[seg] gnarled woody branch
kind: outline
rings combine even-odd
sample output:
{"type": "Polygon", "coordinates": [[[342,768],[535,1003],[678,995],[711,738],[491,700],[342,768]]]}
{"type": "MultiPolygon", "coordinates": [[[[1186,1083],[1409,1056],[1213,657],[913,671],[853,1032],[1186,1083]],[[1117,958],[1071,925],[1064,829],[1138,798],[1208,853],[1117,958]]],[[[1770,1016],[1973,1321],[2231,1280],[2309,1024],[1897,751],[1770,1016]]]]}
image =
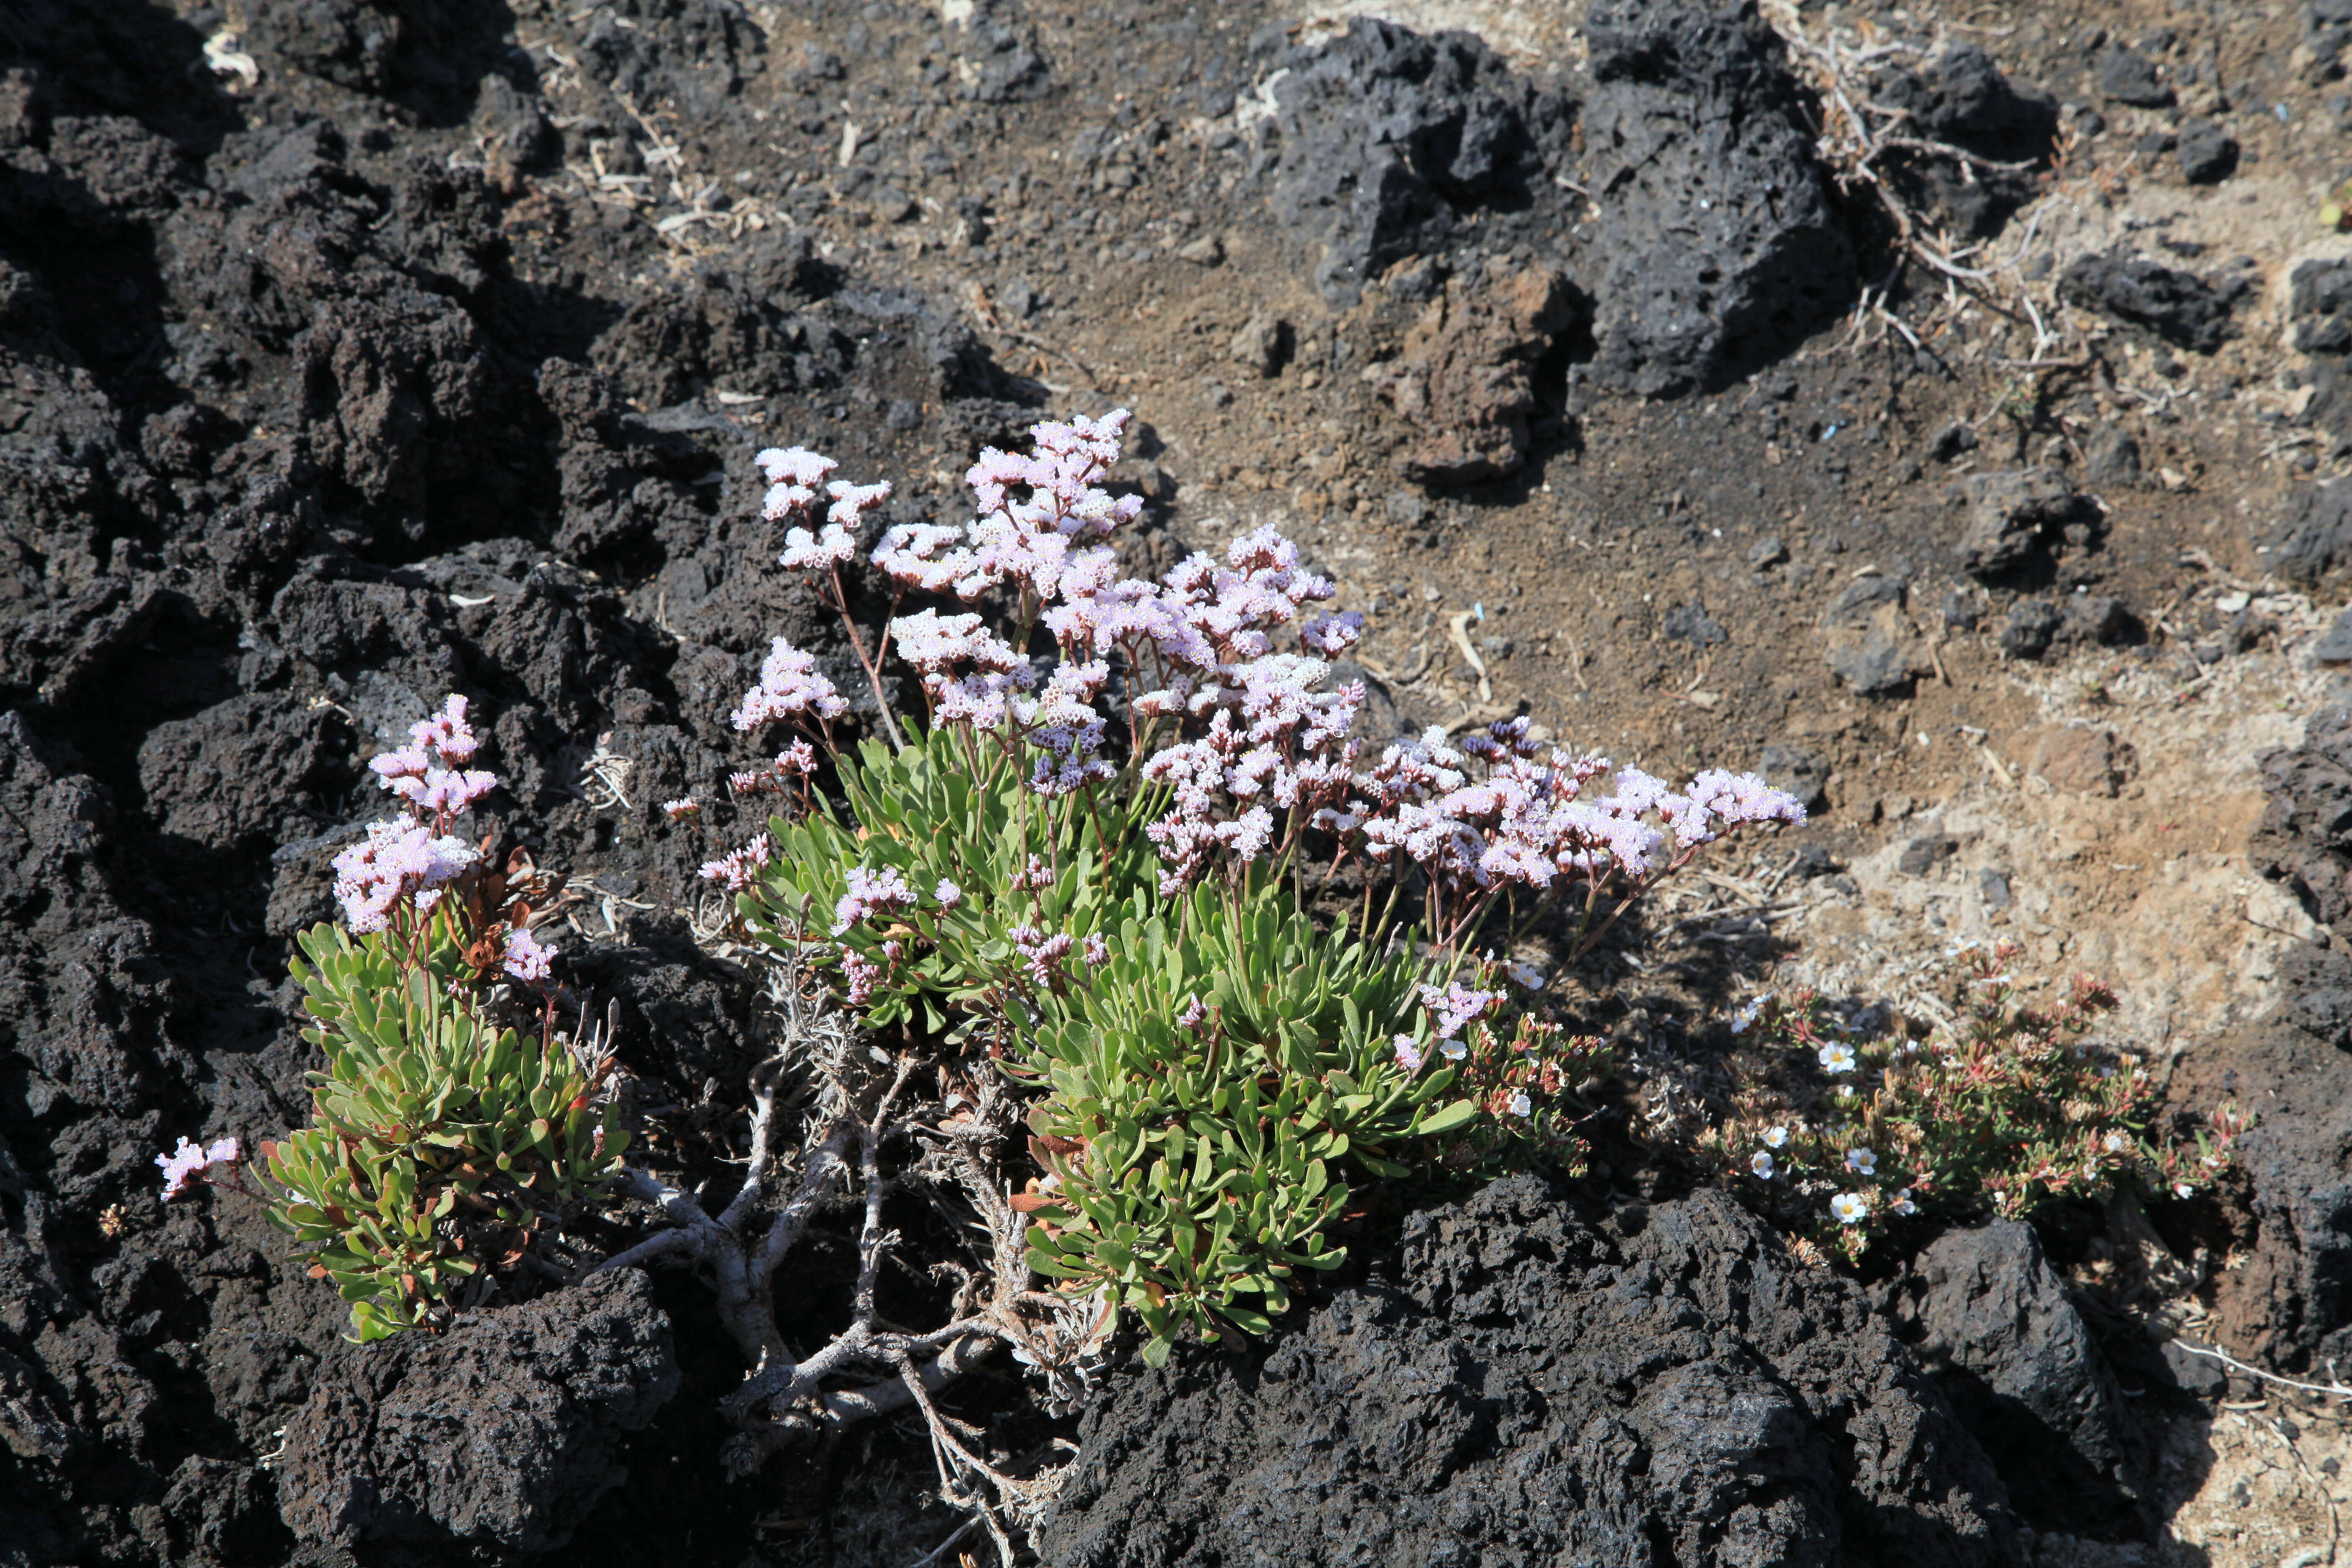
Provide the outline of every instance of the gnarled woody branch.
{"type": "Polygon", "coordinates": [[[635,1167],[618,1178],[624,1191],[656,1207],[670,1226],[599,1266],[692,1266],[714,1290],[719,1315],[747,1360],[746,1382],[721,1403],[737,1433],[725,1450],[730,1475],[749,1476],[782,1447],[914,1405],[936,1423],[929,1396],[973,1369],[1003,1342],[1048,1370],[1064,1363],[1069,1304],[1030,1289],[1024,1227],[992,1169],[992,1152],[1015,1123],[1017,1111],[992,1072],[950,1089],[943,1072],[931,1098],[913,1093],[926,1063],[910,1052],[890,1057],[860,1042],[845,1016],[803,995],[789,960],[776,989],[785,1016],[782,1050],[753,1074],[754,1108],[743,1184],[716,1216],[682,1189],[635,1167]],[[988,1238],[977,1268],[947,1266],[959,1279],[949,1322],[919,1334],[886,1323],[877,1304],[879,1277],[900,1238],[884,1226],[884,1205],[896,1190],[919,1185],[988,1238]],[[822,1347],[802,1358],[792,1353],[776,1321],[775,1279],[820,1209],[853,1184],[862,1203],[852,1321],[822,1347]],[[805,1076],[817,1086],[795,1149],[784,1135],[779,1093],[787,1079],[805,1076]],[[912,1139],[918,1152],[893,1165],[885,1155],[895,1142],[912,1139]]]}

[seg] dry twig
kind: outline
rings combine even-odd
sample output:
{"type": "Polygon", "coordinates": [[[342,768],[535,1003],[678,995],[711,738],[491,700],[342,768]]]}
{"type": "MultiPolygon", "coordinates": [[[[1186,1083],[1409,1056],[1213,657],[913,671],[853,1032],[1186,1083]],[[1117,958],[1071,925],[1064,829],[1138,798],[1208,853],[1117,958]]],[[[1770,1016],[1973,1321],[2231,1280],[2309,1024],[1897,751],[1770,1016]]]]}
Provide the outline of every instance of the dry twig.
{"type": "Polygon", "coordinates": [[[1096,1307],[1031,1289],[1024,1224],[1011,1205],[994,1152],[1019,1124],[1018,1110],[993,1072],[960,1073],[908,1050],[889,1055],[861,1037],[822,990],[808,986],[789,948],[772,990],[784,1025],[780,1052],[753,1073],[750,1144],[740,1189],[716,1215],[683,1189],[634,1167],[625,1173],[625,1191],[657,1208],[668,1225],[601,1266],[690,1266],[713,1288],[720,1318],[748,1362],[746,1381],[720,1403],[736,1433],[722,1451],[730,1476],[748,1477],[780,1452],[913,1405],[932,1426],[947,1497],[975,1512],[1011,1563],[1005,1520],[1026,1528],[1053,1495],[1060,1469],[1026,1480],[1006,1477],[950,1436],[932,1397],[1005,1345],[1045,1379],[1049,1405],[1073,1404],[1104,1364],[1096,1307]],[[877,1300],[881,1272],[897,1256],[901,1237],[883,1221],[892,1194],[919,1188],[959,1226],[985,1237],[976,1257],[940,1267],[957,1285],[946,1323],[920,1333],[887,1322],[877,1300]],[[858,1265],[850,1322],[811,1354],[795,1356],[778,1325],[776,1279],[818,1215],[855,1193],[858,1265]],[[797,1148],[784,1124],[798,1119],[797,1148]]]}

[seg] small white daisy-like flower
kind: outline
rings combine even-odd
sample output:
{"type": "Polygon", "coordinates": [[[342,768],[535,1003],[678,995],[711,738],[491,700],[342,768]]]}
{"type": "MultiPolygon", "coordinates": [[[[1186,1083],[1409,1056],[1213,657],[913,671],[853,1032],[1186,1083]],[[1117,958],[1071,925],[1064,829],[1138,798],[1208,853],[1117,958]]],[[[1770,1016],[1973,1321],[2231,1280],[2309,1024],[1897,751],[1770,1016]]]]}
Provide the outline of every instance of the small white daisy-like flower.
{"type": "Polygon", "coordinates": [[[1864,1175],[1875,1174],[1875,1153],[1866,1147],[1857,1147],[1847,1152],[1845,1163],[1848,1169],[1864,1175]]]}
{"type": "Polygon", "coordinates": [[[1534,1107],[1528,1095],[1523,1091],[1515,1094],[1509,1103],[1509,1110],[1514,1116],[1524,1118],[1530,1117],[1534,1107]]]}
{"type": "Polygon", "coordinates": [[[2129,1146],[2129,1142],[2126,1135],[2119,1131],[2112,1131],[2104,1139],[2104,1147],[2108,1153],[2120,1154],[2126,1152],[2129,1146]]]}
{"type": "Polygon", "coordinates": [[[1769,1180],[1774,1174],[1774,1162],[1771,1154],[1765,1151],[1759,1151],[1751,1158],[1749,1163],[1752,1171],[1758,1177],[1769,1180]]]}
{"type": "Polygon", "coordinates": [[[1775,1126],[1766,1130],[1761,1135],[1762,1141],[1769,1148],[1779,1149],[1785,1145],[1788,1136],[1788,1129],[1784,1126],[1775,1126]]]}
{"type": "Polygon", "coordinates": [[[1729,1025],[1730,1032],[1735,1035],[1743,1034],[1755,1024],[1764,1008],[1772,1001],[1774,994],[1768,991],[1753,998],[1735,1015],[1729,1025]]]}
{"type": "Polygon", "coordinates": [[[1916,1206],[1911,1200],[1909,1188],[1898,1190],[1891,1210],[1896,1215],[1907,1216],[1916,1213],[1916,1206]]]}
{"type": "Polygon", "coordinates": [[[1857,1059],[1852,1047],[1842,1043],[1832,1042],[1822,1046],[1818,1052],[1818,1060],[1824,1069],[1832,1073],[1846,1073],[1854,1070],[1857,1059]]]}
{"type": "Polygon", "coordinates": [[[1507,970],[1507,975],[1513,982],[1528,990],[1541,990],[1547,983],[1547,977],[1543,970],[1533,965],[1519,963],[1511,963],[1507,970]]]}
{"type": "Polygon", "coordinates": [[[1832,1214],[1842,1224],[1852,1225],[1860,1221],[1867,1214],[1867,1205],[1864,1198],[1854,1194],[1840,1194],[1831,1200],[1830,1207],[1832,1214]]]}
{"type": "Polygon", "coordinates": [[[2185,1199],[2193,1196],[2195,1190],[2192,1185],[2186,1184],[2177,1184],[2174,1189],[2176,1197],[2185,1199]]]}
{"type": "Polygon", "coordinates": [[[1466,1045],[1459,1039],[1445,1039],[1440,1043],[1441,1053],[1448,1061],[1461,1061],[1466,1055],[1466,1045]]]}

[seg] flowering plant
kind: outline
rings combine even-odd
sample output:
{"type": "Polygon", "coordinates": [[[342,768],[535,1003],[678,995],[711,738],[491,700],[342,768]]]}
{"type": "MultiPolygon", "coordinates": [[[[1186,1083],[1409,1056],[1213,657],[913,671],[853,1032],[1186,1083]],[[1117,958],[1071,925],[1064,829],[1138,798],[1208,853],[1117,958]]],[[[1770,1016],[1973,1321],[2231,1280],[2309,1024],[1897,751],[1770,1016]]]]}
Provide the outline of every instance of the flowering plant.
{"type": "Polygon", "coordinates": [[[2010,968],[2021,949],[2004,942],[1955,950],[1960,999],[1957,1024],[1916,1041],[1904,1032],[1874,1038],[1839,1021],[1814,992],[1760,998],[1733,1021],[1735,1033],[1756,1029],[1760,1050],[1791,1052],[1801,1066],[1818,1068],[1827,1091],[1798,1095],[1758,1085],[1744,1091],[1735,1114],[1702,1136],[1702,1152],[1728,1184],[1789,1228],[1857,1259],[1892,1220],[1931,1210],[1963,1218],[1991,1213],[2024,1219],[2061,1198],[2105,1199],[2122,1183],[2186,1197],[2231,1159],[2231,1146],[2252,1120],[2225,1103],[2188,1138],[2170,1135],[2158,1124],[2162,1091],[2138,1056],[2093,1044],[2085,1037],[2116,1000],[2105,984],[2078,974],[2053,1006],[2022,1005],[2010,968]]]}
{"type": "Polygon", "coordinates": [[[1707,772],[1679,792],[1640,772],[1547,747],[1523,718],[1453,742],[1439,729],[1371,748],[1353,731],[1363,687],[1328,684],[1328,658],[1356,643],[1362,624],[1279,532],[1264,527],[1150,582],[1120,577],[1110,537],[1140,506],[1103,488],[1127,415],[1035,426],[1033,456],[985,450],[970,473],[980,514],[967,528],[887,525],[868,559],[890,588],[886,629],[868,651],[840,575],[889,488],[827,482],[835,464],[799,448],[762,452],[768,518],[787,526],[783,556],[842,616],[884,732],[849,748],[835,735],[850,707],[814,657],[778,638],[732,721],[749,733],[784,722],[801,732],[770,768],[734,778],[734,792],[781,797],[764,833],[703,869],[732,892],[745,929],[776,949],[830,966],[869,1023],[984,1044],[1016,1082],[1041,1095],[1029,1115],[1044,1178],[1028,1196],[1032,1267],[1076,1292],[1140,1314],[1156,1360],[1179,1327],[1259,1329],[1286,1304],[1290,1270],[1338,1261],[1320,1232],[1347,1206],[1352,1177],[1403,1174],[1418,1160],[1476,1164],[1510,1152],[1572,1157],[1579,1145],[1557,1101],[1594,1066],[1590,1042],[1562,1047],[1506,995],[1460,979],[1481,939],[1517,939],[1564,910],[1570,959],[1589,949],[1632,902],[1726,832],[1803,818],[1796,801],[1750,776],[1707,772]],[[893,655],[916,676],[923,713],[894,716],[882,673],[893,655]],[[917,595],[980,607],[900,614],[917,595]],[[828,762],[839,797],[814,787],[828,762]],[[820,483],[834,501],[815,528],[820,483]]]}
{"type": "Polygon", "coordinates": [[[530,933],[529,900],[540,884],[519,852],[499,871],[485,868],[489,838],[473,847],[454,835],[456,820],[499,783],[492,773],[463,767],[476,751],[462,697],[452,696],[443,710],[413,727],[413,745],[374,759],[373,771],[405,808],[335,859],[347,928],[322,924],[300,934],[293,973],[306,991],[307,1038],[325,1052],[326,1070],[310,1074],[312,1124],[263,1149],[269,1218],[352,1304],[355,1338],[364,1342],[448,1317],[458,1289],[488,1267],[517,1262],[546,1227],[586,1204],[618,1166],[625,1140],[602,1091],[610,1063],[555,1034],[548,950],[530,933]],[[543,1005],[522,1005],[533,988],[543,1005]]]}

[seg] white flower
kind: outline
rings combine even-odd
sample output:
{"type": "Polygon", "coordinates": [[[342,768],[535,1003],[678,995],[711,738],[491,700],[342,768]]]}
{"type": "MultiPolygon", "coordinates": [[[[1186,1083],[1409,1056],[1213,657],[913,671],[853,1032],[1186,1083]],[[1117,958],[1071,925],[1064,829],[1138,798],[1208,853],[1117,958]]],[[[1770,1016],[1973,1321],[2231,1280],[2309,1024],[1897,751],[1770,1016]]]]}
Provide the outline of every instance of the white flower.
{"type": "Polygon", "coordinates": [[[1842,1224],[1852,1225],[1863,1219],[1868,1211],[1864,1198],[1855,1194],[1841,1194],[1831,1200],[1830,1207],[1832,1214],[1842,1224]]]}
{"type": "Polygon", "coordinates": [[[1775,993],[1766,992],[1753,998],[1735,1015],[1729,1025],[1730,1032],[1735,1035],[1742,1034],[1755,1023],[1764,1007],[1773,1000],[1775,993]]]}
{"type": "Polygon", "coordinates": [[[1441,1053],[1448,1061],[1460,1061],[1466,1056],[1466,1045],[1459,1039],[1445,1039],[1441,1042],[1440,1047],[1441,1053]]]}
{"type": "Polygon", "coordinates": [[[1751,1158],[1749,1163],[1752,1171],[1759,1178],[1770,1180],[1774,1173],[1774,1163],[1772,1156],[1769,1152],[1759,1151],[1751,1158]]]}
{"type": "Polygon", "coordinates": [[[1531,964],[1513,963],[1507,967],[1507,973],[1513,982],[1528,990],[1541,990],[1547,983],[1547,977],[1543,970],[1531,964]]]}
{"type": "Polygon", "coordinates": [[[1897,1215],[1907,1216],[1916,1213],[1916,1206],[1911,1200],[1909,1188],[1898,1190],[1891,1210],[1897,1215]]]}
{"type": "Polygon", "coordinates": [[[1533,1108],[1529,1096],[1523,1091],[1515,1094],[1509,1103],[1509,1110],[1514,1116],[1524,1118],[1531,1116],[1533,1108]]]}
{"type": "Polygon", "coordinates": [[[1844,1044],[1832,1042],[1822,1046],[1818,1052],[1818,1060],[1822,1068],[1831,1073],[1844,1073],[1853,1071],[1856,1065],[1856,1058],[1852,1048],[1844,1044]]]}
{"type": "Polygon", "coordinates": [[[942,908],[953,909],[961,902],[962,896],[961,889],[952,880],[944,879],[940,880],[935,890],[935,897],[942,908]]]}
{"type": "Polygon", "coordinates": [[[1770,1148],[1779,1149],[1785,1145],[1788,1136],[1788,1129],[1784,1126],[1774,1126],[1765,1131],[1762,1135],[1762,1142],[1770,1148]]]}
{"type": "Polygon", "coordinates": [[[2104,1141],[2104,1146],[2107,1152],[2117,1154],[2125,1153],[2129,1146],[2128,1139],[2121,1131],[2111,1131],[2104,1141]]]}
{"type": "Polygon", "coordinates": [[[2177,1184],[2174,1190],[2177,1197],[2185,1199],[2193,1195],[2195,1189],[2189,1184],[2177,1184]]]}
{"type": "Polygon", "coordinates": [[[1845,1163],[1848,1169],[1865,1176],[1874,1174],[1875,1167],[1875,1156],[1873,1151],[1865,1147],[1859,1147],[1847,1151],[1845,1163]]]}

